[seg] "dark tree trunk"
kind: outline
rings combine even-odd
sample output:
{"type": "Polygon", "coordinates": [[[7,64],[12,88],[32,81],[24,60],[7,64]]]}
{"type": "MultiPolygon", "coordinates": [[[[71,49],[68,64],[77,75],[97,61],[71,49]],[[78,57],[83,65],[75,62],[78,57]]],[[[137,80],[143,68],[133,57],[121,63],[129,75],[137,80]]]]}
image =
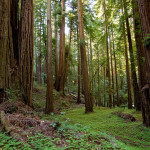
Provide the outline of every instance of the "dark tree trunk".
{"type": "Polygon", "coordinates": [[[33,79],[33,0],[22,0],[21,7],[21,12],[20,29],[19,34],[20,44],[19,49],[20,47],[20,58],[19,62],[20,66],[20,75],[21,81],[20,79],[21,88],[23,99],[25,103],[31,106],[32,104],[32,97],[33,79]]]}
{"type": "MultiPolygon", "coordinates": [[[[123,34],[124,42],[125,52],[126,66],[126,71],[127,75],[126,73],[127,78],[127,82],[128,92],[128,109],[132,109],[132,103],[131,88],[130,74],[129,67],[128,53],[127,46],[127,41],[126,36],[125,23],[123,23],[123,34]]],[[[122,15],[123,13],[123,9],[122,0],[121,0],[122,10],[122,15]]]]}
{"type": "MultiPolygon", "coordinates": [[[[144,87],[146,72],[146,63],[144,62],[145,60],[145,54],[144,47],[142,41],[143,40],[142,37],[141,29],[140,18],[138,9],[138,5],[136,1],[137,0],[133,0],[133,11],[134,27],[135,39],[137,51],[137,58],[138,68],[139,82],[139,86],[141,91],[142,87],[144,87]]],[[[143,101],[138,101],[137,103],[136,110],[139,111],[141,110],[141,102],[143,101]]],[[[141,97],[142,99],[142,94],[141,97]]]]}
{"type": "Polygon", "coordinates": [[[81,77],[80,79],[81,75],[81,59],[80,54],[79,43],[78,45],[79,40],[78,27],[77,30],[77,42],[78,56],[78,95],[77,102],[78,104],[81,103],[81,98],[80,100],[81,96],[80,97],[81,89],[80,91],[81,87],[80,89],[81,85],[81,77]]]}
{"type": "Polygon", "coordinates": [[[137,78],[136,71],[135,62],[133,50],[131,35],[130,28],[129,24],[128,15],[126,4],[126,0],[124,0],[124,7],[126,20],[127,34],[128,38],[129,50],[130,55],[131,67],[132,82],[133,88],[134,98],[134,102],[135,108],[137,108],[137,104],[141,101],[141,96],[139,91],[139,87],[137,82],[137,78]]]}
{"type": "Polygon", "coordinates": [[[4,101],[6,97],[5,97],[6,95],[5,90],[9,88],[11,84],[11,75],[12,75],[14,71],[13,64],[13,44],[12,34],[11,21],[11,1],[9,0],[1,0],[0,3],[0,103],[4,101]]]}
{"type": "Polygon", "coordinates": [[[143,94],[142,95],[142,108],[143,124],[147,125],[145,126],[150,126],[150,35],[149,37],[150,31],[150,17],[149,13],[150,9],[150,1],[148,0],[137,0],[139,8],[140,17],[141,21],[142,32],[144,40],[144,45],[146,61],[147,65],[146,72],[145,80],[146,79],[144,82],[144,87],[142,89],[143,94]],[[146,36],[148,40],[145,39],[146,36]]]}

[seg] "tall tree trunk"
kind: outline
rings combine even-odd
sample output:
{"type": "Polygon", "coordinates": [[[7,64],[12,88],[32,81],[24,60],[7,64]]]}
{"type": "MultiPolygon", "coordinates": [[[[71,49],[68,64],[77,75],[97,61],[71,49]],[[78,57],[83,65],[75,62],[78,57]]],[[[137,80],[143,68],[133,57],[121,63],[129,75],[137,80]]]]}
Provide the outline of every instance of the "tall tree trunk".
{"type": "MultiPolygon", "coordinates": [[[[59,78],[58,80],[59,66],[59,61],[58,48],[58,31],[57,18],[57,14],[56,14],[55,15],[55,47],[56,45],[55,52],[55,89],[57,84],[58,86],[58,82],[59,78]]],[[[55,11],[54,9],[55,13],[56,13],[56,4],[57,3],[56,0],[55,1],[55,11]]]]}
{"type": "Polygon", "coordinates": [[[51,0],[48,0],[48,4],[47,7],[48,5],[47,12],[48,16],[47,17],[47,87],[46,104],[45,113],[48,114],[54,111],[53,100],[53,69],[52,65],[53,67],[52,52],[52,34],[51,19],[51,0]]]}
{"type": "MultiPolygon", "coordinates": [[[[144,61],[145,57],[145,53],[144,48],[142,41],[143,40],[142,37],[141,29],[140,18],[138,8],[138,2],[137,4],[136,0],[131,1],[133,2],[133,13],[134,25],[134,29],[135,39],[137,51],[137,58],[138,68],[139,82],[139,86],[141,91],[142,87],[144,87],[146,72],[146,63],[144,61]]],[[[141,110],[141,102],[143,101],[138,101],[137,104],[136,110],[139,111],[141,110]]],[[[142,99],[142,94],[141,97],[142,99]]]]}
{"type": "Polygon", "coordinates": [[[104,65],[104,108],[106,105],[106,80],[105,82],[106,78],[106,69],[104,65]]]}
{"type": "MultiPolygon", "coordinates": [[[[117,67],[116,56],[115,52],[114,53],[114,62],[115,72],[116,86],[117,100],[117,105],[119,108],[120,104],[119,91],[118,77],[117,67]]],[[[113,27],[112,29],[112,33],[113,47],[113,51],[115,51],[115,45],[114,40],[113,31],[113,27]]]]}
{"type": "Polygon", "coordinates": [[[61,19],[60,36],[60,44],[59,59],[59,70],[58,81],[58,85],[56,85],[57,92],[58,91],[62,91],[64,94],[64,86],[62,80],[61,82],[61,77],[65,68],[65,0],[61,0],[61,10],[62,8],[61,13],[62,16],[61,19]]]}
{"type": "Polygon", "coordinates": [[[18,40],[18,36],[19,24],[19,20],[18,9],[19,5],[18,7],[19,0],[10,0],[11,2],[11,6],[10,4],[11,10],[11,21],[10,19],[11,23],[12,31],[13,47],[13,56],[11,57],[14,57],[13,66],[14,66],[14,70],[12,75],[11,76],[11,88],[15,89],[19,89],[20,88],[19,81],[19,55],[18,40]]]}
{"type": "Polygon", "coordinates": [[[126,20],[127,32],[128,39],[129,49],[130,56],[131,66],[132,83],[133,87],[134,97],[134,103],[136,110],[138,106],[136,105],[140,103],[141,99],[141,97],[138,84],[137,82],[137,78],[136,71],[135,62],[133,50],[131,35],[130,28],[129,24],[128,15],[126,4],[126,0],[124,0],[124,7],[126,20]]]}
{"type": "Polygon", "coordinates": [[[71,19],[70,28],[70,32],[69,45],[67,57],[67,61],[64,68],[63,73],[61,76],[60,80],[60,84],[63,88],[63,92],[64,90],[65,84],[67,77],[68,70],[69,66],[70,54],[71,49],[72,35],[72,25],[73,21],[71,19]]]}
{"type": "Polygon", "coordinates": [[[77,102],[78,104],[82,102],[81,101],[80,97],[81,99],[80,95],[80,91],[81,87],[80,89],[81,83],[81,77],[80,79],[81,73],[81,60],[80,53],[79,44],[79,40],[78,27],[77,30],[77,42],[78,56],[78,95],[77,102]]]}
{"type": "Polygon", "coordinates": [[[105,0],[104,1],[104,9],[105,15],[106,29],[106,42],[107,56],[107,72],[109,84],[109,90],[108,88],[109,92],[109,106],[111,109],[112,105],[112,100],[111,87],[111,83],[110,68],[110,63],[109,59],[110,61],[109,57],[109,53],[108,40],[108,24],[107,13],[106,4],[105,0]]]}
{"type": "Polygon", "coordinates": [[[99,50],[98,53],[98,77],[97,75],[98,81],[98,103],[99,109],[101,105],[102,106],[101,98],[101,94],[100,91],[101,93],[100,88],[100,64],[99,60],[100,62],[99,58],[100,60],[99,55],[99,50]]]}
{"type": "Polygon", "coordinates": [[[40,49],[39,54],[39,83],[42,84],[42,46],[41,48],[42,44],[41,46],[42,42],[42,38],[41,40],[42,36],[41,38],[42,34],[41,33],[42,28],[41,25],[42,21],[41,10],[40,11],[40,46],[39,51],[40,49]]]}
{"type": "MultiPolygon", "coordinates": [[[[128,55],[127,44],[126,33],[125,35],[126,31],[125,28],[125,24],[123,21],[123,34],[124,42],[125,52],[126,66],[126,71],[127,75],[126,73],[127,78],[127,82],[128,92],[128,108],[131,109],[132,109],[132,103],[131,88],[131,83],[130,79],[129,64],[128,55]]],[[[122,15],[123,13],[123,9],[122,0],[121,0],[122,10],[122,15]]]]}
{"type": "Polygon", "coordinates": [[[13,72],[12,64],[13,60],[12,61],[13,53],[13,48],[12,31],[10,22],[11,16],[10,11],[11,13],[10,2],[12,1],[8,0],[1,0],[0,3],[0,103],[4,101],[6,95],[5,90],[10,87],[11,78],[10,80],[11,75],[13,72]]]}
{"type": "Polygon", "coordinates": [[[112,80],[112,91],[113,89],[112,95],[113,107],[115,107],[115,103],[114,90],[114,76],[113,63],[113,57],[112,50],[111,39],[111,35],[109,38],[110,46],[110,50],[111,62],[111,66],[112,80]]]}
{"type": "Polygon", "coordinates": [[[21,7],[21,14],[19,38],[20,40],[20,65],[21,87],[23,99],[25,102],[27,104],[31,106],[32,104],[32,99],[33,73],[33,0],[22,0],[21,7]]]}
{"type": "Polygon", "coordinates": [[[150,35],[149,37],[150,31],[150,17],[149,13],[150,7],[150,1],[148,0],[137,0],[139,8],[140,15],[141,21],[142,32],[144,40],[144,44],[146,60],[147,66],[146,70],[146,74],[145,78],[146,80],[144,82],[144,87],[142,89],[143,93],[142,98],[142,108],[143,124],[147,125],[145,126],[150,126],[150,35]],[[148,40],[145,39],[146,36],[148,40]]]}
{"type": "Polygon", "coordinates": [[[93,104],[91,92],[91,88],[90,86],[88,72],[87,59],[86,54],[85,43],[84,30],[83,19],[82,4],[82,0],[78,0],[78,14],[79,30],[80,43],[81,59],[81,65],[82,69],[83,83],[85,88],[86,86],[86,90],[84,90],[85,104],[85,113],[92,112],[93,112],[93,104]]]}
{"type": "Polygon", "coordinates": [[[90,65],[89,63],[90,69],[90,77],[91,81],[90,85],[91,83],[91,87],[92,93],[94,89],[93,84],[94,86],[93,81],[93,54],[92,43],[92,39],[90,34],[90,65]]]}

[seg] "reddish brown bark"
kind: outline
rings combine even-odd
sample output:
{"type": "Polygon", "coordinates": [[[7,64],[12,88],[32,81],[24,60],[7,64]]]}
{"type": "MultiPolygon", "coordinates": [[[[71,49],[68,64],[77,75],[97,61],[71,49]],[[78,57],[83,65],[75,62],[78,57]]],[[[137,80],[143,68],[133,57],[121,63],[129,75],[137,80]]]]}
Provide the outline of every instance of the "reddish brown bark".
{"type": "Polygon", "coordinates": [[[82,0],[78,0],[78,16],[79,32],[80,43],[81,59],[82,74],[83,80],[83,86],[86,87],[86,90],[84,90],[85,104],[85,113],[92,112],[93,112],[93,104],[91,92],[91,89],[89,81],[88,70],[87,62],[86,51],[85,44],[84,29],[83,19],[82,4],[82,0]]]}
{"type": "Polygon", "coordinates": [[[145,71],[146,71],[145,82],[144,81],[144,86],[142,90],[143,93],[142,98],[142,108],[143,124],[147,125],[145,126],[150,126],[150,35],[149,37],[150,31],[150,17],[149,13],[150,7],[150,1],[148,0],[137,0],[139,8],[140,17],[141,21],[141,25],[142,29],[143,38],[147,37],[148,40],[144,40],[144,42],[145,54],[147,67],[145,71]]]}
{"type": "Polygon", "coordinates": [[[48,4],[47,13],[48,14],[47,19],[47,85],[46,100],[46,104],[45,113],[48,114],[54,111],[53,100],[53,69],[52,65],[53,67],[52,52],[52,35],[51,20],[51,0],[48,0],[48,4]]]}
{"type": "Polygon", "coordinates": [[[13,72],[13,60],[14,62],[13,55],[13,46],[12,33],[11,22],[10,24],[11,18],[11,1],[9,0],[1,0],[0,3],[0,61],[1,59],[0,64],[0,103],[4,101],[6,97],[5,92],[6,89],[10,88],[11,82],[11,75],[13,72]]]}
{"type": "Polygon", "coordinates": [[[31,106],[32,104],[32,95],[33,77],[33,0],[22,0],[21,7],[20,25],[19,38],[20,39],[19,42],[20,53],[19,57],[20,71],[20,78],[21,88],[23,99],[25,103],[31,106]]]}

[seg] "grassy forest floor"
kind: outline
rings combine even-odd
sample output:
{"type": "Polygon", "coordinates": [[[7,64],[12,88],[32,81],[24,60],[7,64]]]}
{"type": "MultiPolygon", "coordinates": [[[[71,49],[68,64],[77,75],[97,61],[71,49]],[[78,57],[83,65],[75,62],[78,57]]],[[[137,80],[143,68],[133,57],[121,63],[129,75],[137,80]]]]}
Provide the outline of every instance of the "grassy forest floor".
{"type": "MultiPolygon", "coordinates": [[[[118,108],[112,109],[101,107],[100,109],[95,107],[94,113],[84,114],[84,104],[77,105],[75,100],[70,95],[66,96],[62,96],[58,92],[54,91],[54,99],[56,114],[46,115],[43,112],[45,105],[45,99],[46,87],[42,86],[36,84],[33,91],[33,103],[34,109],[37,113],[41,120],[49,125],[49,127],[46,126],[47,131],[40,131],[31,125],[28,129],[24,130],[26,137],[24,141],[17,141],[13,138],[7,133],[3,132],[3,126],[1,126],[2,131],[0,133],[0,149],[6,149],[10,150],[17,149],[24,149],[28,150],[32,149],[43,150],[64,150],[72,150],[76,149],[85,150],[111,149],[142,150],[150,150],[150,130],[142,125],[142,119],[141,112],[137,112],[134,110],[130,110],[122,108],[118,108]],[[136,118],[136,121],[134,122],[126,120],[117,116],[118,113],[128,113],[132,115],[136,118]],[[33,135],[33,129],[30,128],[34,128],[34,133],[33,135]],[[30,135],[28,131],[32,132],[30,135]]],[[[33,116],[32,119],[36,119],[33,116]]]]}

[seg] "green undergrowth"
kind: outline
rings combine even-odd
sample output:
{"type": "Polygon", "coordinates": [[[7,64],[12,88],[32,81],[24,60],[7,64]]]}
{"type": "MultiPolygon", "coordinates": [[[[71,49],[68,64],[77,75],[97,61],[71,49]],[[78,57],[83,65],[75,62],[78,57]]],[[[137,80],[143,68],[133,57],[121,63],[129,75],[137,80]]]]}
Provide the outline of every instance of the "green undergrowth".
{"type": "MultiPolygon", "coordinates": [[[[0,133],[0,141],[1,141],[0,145],[0,149],[7,150],[16,150],[14,149],[23,150],[30,150],[34,149],[39,150],[73,150],[77,149],[82,150],[106,150],[111,149],[116,150],[118,149],[127,150],[131,147],[127,147],[124,143],[117,141],[114,137],[110,136],[105,133],[101,132],[90,131],[90,128],[86,126],[79,124],[68,124],[69,120],[65,120],[67,121],[61,123],[61,126],[57,128],[57,133],[56,133],[58,137],[56,138],[45,136],[39,133],[38,133],[33,137],[28,136],[28,140],[26,143],[18,142],[4,133],[0,133]]],[[[56,124],[54,122],[53,126],[55,127],[56,124]]]]}
{"type": "Polygon", "coordinates": [[[116,108],[117,109],[101,108],[100,109],[96,108],[94,109],[94,113],[90,113],[86,114],[84,112],[84,108],[78,108],[80,109],[75,109],[67,111],[63,116],[65,118],[69,118],[71,123],[74,124],[74,123],[78,123],[89,127],[89,131],[92,132],[97,132],[99,131],[107,134],[114,137],[127,145],[129,145],[133,147],[129,149],[147,150],[150,150],[150,129],[143,126],[141,120],[141,113],[134,110],[131,110],[116,108]],[[127,121],[113,114],[112,112],[120,112],[129,113],[133,115],[136,119],[137,121],[135,122],[127,121]]]}

